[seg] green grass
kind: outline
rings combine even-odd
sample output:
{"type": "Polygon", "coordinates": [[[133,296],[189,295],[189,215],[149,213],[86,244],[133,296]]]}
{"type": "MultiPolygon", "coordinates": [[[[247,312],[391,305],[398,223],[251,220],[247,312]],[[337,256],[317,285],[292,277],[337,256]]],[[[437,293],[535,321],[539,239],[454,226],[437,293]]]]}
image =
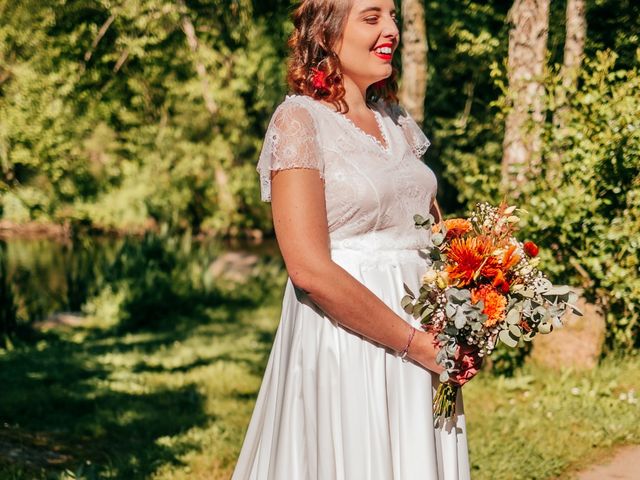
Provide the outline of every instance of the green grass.
{"type": "Polygon", "coordinates": [[[238,452],[272,341],[279,309],[276,300],[258,309],[229,305],[205,309],[195,318],[165,318],[159,331],[118,336],[93,329],[58,332],[32,346],[22,346],[0,355],[0,478],[114,478],[133,479],[228,478],[230,467],[238,452]]]}
{"type": "Polygon", "coordinates": [[[640,407],[636,395],[640,388],[640,358],[636,356],[623,359],[608,359],[593,371],[580,373],[569,370],[560,372],[527,365],[514,378],[500,378],[484,373],[465,387],[465,407],[469,425],[470,454],[473,480],[570,478],[571,474],[608,454],[616,445],[640,443],[640,407]]]}
{"type": "MultiPolygon", "coordinates": [[[[157,330],[119,335],[96,328],[55,332],[35,344],[0,353],[0,479],[82,478],[225,479],[230,475],[248,421],[277,323],[279,304],[278,297],[257,309],[237,302],[201,309],[187,318],[176,316],[163,319],[157,330]]],[[[464,388],[474,480],[565,478],[577,468],[606,454],[616,444],[640,443],[640,408],[631,391],[640,391],[640,360],[637,356],[605,361],[599,368],[589,373],[557,372],[529,366],[509,380],[484,373],[464,388]]]]}

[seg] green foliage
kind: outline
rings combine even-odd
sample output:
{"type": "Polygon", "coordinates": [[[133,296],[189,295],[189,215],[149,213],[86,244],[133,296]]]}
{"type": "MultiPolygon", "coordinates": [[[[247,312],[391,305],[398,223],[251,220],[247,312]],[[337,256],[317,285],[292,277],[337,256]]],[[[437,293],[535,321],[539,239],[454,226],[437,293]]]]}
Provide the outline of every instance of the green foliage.
{"type": "MultiPolygon", "coordinates": [[[[586,59],[577,92],[567,92],[571,100],[565,129],[556,129],[550,119],[556,110],[555,95],[559,90],[558,66],[553,69],[548,80],[548,119],[544,141],[545,174],[530,179],[515,201],[531,213],[525,217],[524,235],[542,245],[543,268],[558,283],[581,285],[588,299],[602,304],[607,315],[607,343],[610,348],[637,346],[640,321],[640,274],[637,260],[640,207],[640,163],[637,113],[640,101],[638,82],[638,60],[626,55],[621,67],[616,64],[617,55],[611,51],[595,52],[591,42],[587,51],[592,57],[586,59]]],[[[478,201],[488,199],[495,202],[501,200],[500,171],[502,131],[507,107],[504,100],[507,94],[505,68],[497,56],[492,62],[489,72],[497,95],[488,101],[486,110],[470,115],[464,128],[458,131],[445,126],[455,125],[455,121],[442,120],[442,128],[434,130],[448,143],[439,153],[445,164],[444,176],[455,186],[459,201],[469,209],[478,201]]],[[[598,32],[600,26],[608,22],[601,17],[588,26],[598,32]]],[[[497,366],[505,362],[507,370],[520,359],[499,359],[497,366]]],[[[596,32],[595,38],[607,38],[596,32]]],[[[617,46],[623,37],[616,37],[617,46]]]]}
{"type": "Polygon", "coordinates": [[[607,315],[607,340],[610,347],[631,348],[638,345],[640,326],[640,245],[640,121],[637,113],[640,109],[640,79],[638,65],[628,71],[616,68],[616,54],[606,51],[587,61],[578,91],[572,95],[565,128],[555,128],[549,125],[546,134],[545,175],[531,178],[522,194],[523,207],[529,211],[525,232],[532,239],[549,248],[543,254],[544,268],[553,273],[556,280],[583,286],[586,296],[602,305],[607,315]],[[561,161],[553,160],[559,152],[561,161]]]}
{"type": "Polygon", "coordinates": [[[426,160],[439,176],[439,199],[445,210],[450,212],[473,206],[479,200],[495,200],[492,178],[499,178],[500,172],[499,162],[502,154],[502,123],[491,103],[501,96],[501,90],[492,77],[492,72],[505,61],[507,53],[507,33],[506,16],[512,2],[508,1],[478,2],[473,1],[452,3],[431,1],[425,3],[428,26],[429,50],[429,75],[425,108],[425,131],[432,141],[432,146],[427,154],[426,160]]]}
{"type": "Polygon", "coordinates": [[[16,308],[13,289],[8,277],[8,273],[6,257],[6,246],[4,242],[0,241],[0,348],[4,348],[11,345],[11,337],[15,332],[17,328],[17,323],[16,308]]]}
{"type": "Polygon", "coordinates": [[[283,65],[267,33],[265,19],[254,15],[249,0],[238,0],[230,6],[226,2],[214,1],[188,5],[161,0],[127,3],[59,2],[0,2],[3,20],[0,26],[0,77],[7,76],[0,86],[0,163],[8,190],[0,195],[4,218],[19,222],[31,219],[79,219],[103,228],[138,229],[147,227],[150,219],[176,228],[209,229],[223,233],[268,227],[267,209],[255,200],[258,189],[257,175],[246,166],[254,165],[266,120],[283,92],[282,79],[283,65]],[[194,25],[198,46],[194,52],[183,28],[187,19],[194,25]],[[204,69],[204,80],[197,69],[204,69]]]}

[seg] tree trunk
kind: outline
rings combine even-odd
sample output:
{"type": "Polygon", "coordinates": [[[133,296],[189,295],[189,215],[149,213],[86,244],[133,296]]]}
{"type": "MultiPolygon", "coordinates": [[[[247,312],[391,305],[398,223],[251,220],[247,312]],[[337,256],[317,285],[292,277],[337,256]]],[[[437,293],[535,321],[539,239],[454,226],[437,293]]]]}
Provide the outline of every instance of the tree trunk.
{"type": "MultiPolygon", "coordinates": [[[[218,107],[210,91],[208,75],[205,65],[198,57],[199,49],[199,43],[193,23],[185,12],[182,17],[182,28],[187,38],[188,44],[195,57],[195,65],[196,71],[201,82],[202,95],[206,109],[214,120],[218,111],[218,107]]],[[[236,202],[233,194],[230,189],[229,180],[227,173],[220,162],[216,161],[213,165],[215,181],[218,188],[218,205],[221,210],[230,213],[236,211],[236,202]]],[[[179,0],[178,3],[186,13],[186,6],[183,0],[179,0]]]]}
{"type": "Polygon", "coordinates": [[[508,69],[509,92],[511,107],[506,119],[502,166],[502,182],[504,191],[516,196],[519,189],[524,183],[528,175],[537,175],[540,171],[541,136],[544,117],[544,97],[545,91],[543,81],[547,48],[549,13],[549,0],[515,0],[508,16],[511,27],[509,36],[508,69]]]}
{"type": "Polygon", "coordinates": [[[401,52],[402,68],[402,79],[399,94],[400,101],[417,123],[422,124],[424,117],[424,106],[427,83],[427,55],[428,51],[424,5],[422,0],[403,0],[401,5],[402,11],[402,48],[401,52]]]}
{"type": "Polygon", "coordinates": [[[563,65],[561,71],[562,86],[558,91],[556,95],[556,110],[554,114],[554,126],[559,129],[563,130],[565,122],[564,119],[569,108],[568,104],[573,91],[577,88],[577,82],[584,54],[587,27],[586,18],[586,9],[585,0],[567,0],[566,17],[566,37],[565,41],[563,65]]]}

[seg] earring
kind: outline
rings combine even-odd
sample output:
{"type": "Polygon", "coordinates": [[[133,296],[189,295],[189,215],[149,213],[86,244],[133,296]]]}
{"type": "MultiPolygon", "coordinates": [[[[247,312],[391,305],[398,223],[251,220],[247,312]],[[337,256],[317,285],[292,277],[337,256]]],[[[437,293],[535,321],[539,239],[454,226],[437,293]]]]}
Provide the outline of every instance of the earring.
{"type": "Polygon", "coordinates": [[[312,66],[311,71],[311,82],[313,86],[316,90],[328,90],[329,84],[328,86],[327,76],[326,72],[312,66]]]}

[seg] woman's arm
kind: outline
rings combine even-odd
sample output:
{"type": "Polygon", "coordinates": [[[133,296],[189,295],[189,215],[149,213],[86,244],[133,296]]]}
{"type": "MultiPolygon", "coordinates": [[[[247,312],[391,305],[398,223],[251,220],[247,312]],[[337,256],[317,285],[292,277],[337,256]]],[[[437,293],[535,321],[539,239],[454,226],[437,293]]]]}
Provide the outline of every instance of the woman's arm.
{"type": "Polygon", "coordinates": [[[431,204],[430,213],[434,217],[435,225],[443,221],[441,210],[437,201],[434,196],[432,203],[431,204]]]}
{"type": "MultiPolygon", "coordinates": [[[[292,283],[307,293],[311,300],[329,316],[345,327],[375,342],[399,352],[405,348],[412,328],[366,287],[333,261],[330,255],[329,239],[323,183],[317,171],[312,169],[298,168],[273,172],[271,187],[273,219],[277,239],[292,283]]],[[[417,330],[408,352],[409,357],[426,368],[438,374],[443,369],[435,361],[436,349],[432,334],[417,330]]]]}

